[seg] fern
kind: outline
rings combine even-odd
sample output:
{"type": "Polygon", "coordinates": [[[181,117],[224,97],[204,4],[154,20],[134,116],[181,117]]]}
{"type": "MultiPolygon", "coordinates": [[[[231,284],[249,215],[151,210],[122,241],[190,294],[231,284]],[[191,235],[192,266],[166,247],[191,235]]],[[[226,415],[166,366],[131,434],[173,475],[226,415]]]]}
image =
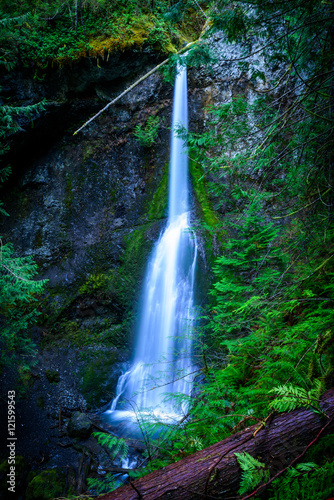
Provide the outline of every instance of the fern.
{"type": "Polygon", "coordinates": [[[111,492],[120,486],[120,481],[116,479],[114,475],[108,473],[102,479],[98,478],[87,478],[87,483],[90,491],[91,491],[99,495],[103,493],[111,492]]]}
{"type": "Polygon", "coordinates": [[[234,453],[242,470],[242,471],[240,488],[238,492],[241,496],[261,483],[269,479],[269,471],[265,469],[266,465],[262,463],[244,451],[243,453],[234,453]]]}
{"type": "Polygon", "coordinates": [[[294,468],[290,468],[283,477],[274,481],[270,489],[269,500],[326,500],[334,494],[334,462],[327,462],[320,467],[316,463],[303,463],[298,465],[294,468]]]}
{"type": "Polygon", "coordinates": [[[117,459],[122,460],[127,457],[129,452],[129,448],[125,440],[126,439],[116,437],[106,433],[100,432],[96,432],[92,435],[97,438],[98,443],[103,446],[106,446],[111,453],[112,459],[119,458],[117,459]]]}
{"type": "Polygon", "coordinates": [[[140,126],[142,125],[137,125],[134,130],[134,135],[139,142],[141,146],[147,147],[151,147],[156,141],[158,134],[160,123],[160,119],[157,115],[156,117],[150,116],[147,121],[145,127],[140,126]]]}
{"type": "Polygon", "coordinates": [[[319,410],[319,399],[322,387],[320,382],[316,380],[314,383],[314,388],[309,391],[291,384],[276,387],[269,392],[276,393],[278,397],[270,403],[271,408],[279,412],[290,411],[300,407],[313,408],[319,410]]]}

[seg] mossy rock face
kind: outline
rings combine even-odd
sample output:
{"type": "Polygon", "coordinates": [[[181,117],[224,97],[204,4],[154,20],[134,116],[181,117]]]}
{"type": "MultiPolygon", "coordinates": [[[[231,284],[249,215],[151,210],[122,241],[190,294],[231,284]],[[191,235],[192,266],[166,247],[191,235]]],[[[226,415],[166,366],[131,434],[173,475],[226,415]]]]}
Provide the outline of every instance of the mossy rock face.
{"type": "Polygon", "coordinates": [[[85,413],[77,412],[73,413],[67,427],[67,432],[70,437],[75,437],[84,439],[88,437],[91,433],[92,427],[92,423],[85,413]]]}
{"type": "Polygon", "coordinates": [[[88,360],[81,372],[81,380],[79,386],[80,391],[83,395],[88,405],[88,408],[99,408],[113,398],[115,389],[117,382],[119,373],[114,367],[116,360],[112,352],[99,352],[93,351],[93,357],[88,360]]]}
{"type": "Polygon", "coordinates": [[[189,165],[191,174],[196,201],[200,210],[201,218],[203,222],[202,225],[203,228],[202,235],[204,239],[206,250],[206,259],[208,263],[213,263],[215,259],[217,251],[223,247],[226,237],[226,231],[222,226],[222,222],[214,209],[206,183],[204,176],[204,172],[201,167],[194,161],[190,161],[189,165]]]}
{"type": "Polygon", "coordinates": [[[43,471],[32,479],[28,485],[26,492],[26,500],[47,500],[55,498],[63,495],[65,488],[65,477],[60,469],[49,470],[43,471]]]}

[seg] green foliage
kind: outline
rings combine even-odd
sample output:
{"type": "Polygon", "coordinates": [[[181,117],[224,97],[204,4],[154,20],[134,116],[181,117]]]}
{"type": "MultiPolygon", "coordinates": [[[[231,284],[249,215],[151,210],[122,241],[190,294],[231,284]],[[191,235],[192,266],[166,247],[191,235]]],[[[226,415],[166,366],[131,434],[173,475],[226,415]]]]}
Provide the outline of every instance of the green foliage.
{"type": "Polygon", "coordinates": [[[114,490],[121,485],[119,483],[115,477],[115,476],[110,473],[107,473],[104,477],[103,479],[95,478],[87,478],[87,483],[90,491],[92,491],[98,495],[105,493],[110,492],[114,490]]]}
{"type": "Polygon", "coordinates": [[[95,432],[92,436],[96,437],[99,444],[106,447],[109,451],[111,455],[112,459],[114,459],[117,457],[121,460],[127,457],[129,450],[128,446],[125,439],[105,433],[101,432],[95,432]]]}
{"type": "Polygon", "coordinates": [[[241,41],[245,39],[250,23],[249,17],[246,10],[243,7],[243,2],[236,2],[240,5],[235,6],[226,0],[219,2],[220,6],[223,7],[220,11],[212,12],[212,18],[214,29],[225,31],[229,41],[241,41]]]}
{"type": "Polygon", "coordinates": [[[163,218],[166,214],[168,197],[168,166],[166,163],[164,170],[162,179],[158,187],[154,193],[153,198],[150,202],[148,215],[150,220],[154,220],[163,218]]]}
{"type": "Polygon", "coordinates": [[[252,489],[257,487],[260,483],[264,482],[269,479],[269,471],[265,469],[265,465],[244,451],[243,453],[235,453],[235,455],[243,472],[242,473],[240,488],[238,492],[241,496],[242,495],[248,492],[252,489]]]}
{"type": "MultiPolygon", "coordinates": [[[[120,461],[127,457],[129,450],[128,446],[126,442],[123,438],[119,438],[106,433],[100,432],[96,432],[92,434],[97,440],[99,444],[107,449],[111,459],[112,460],[116,459],[116,456],[120,461]]],[[[97,494],[108,492],[113,490],[120,486],[119,480],[117,480],[113,474],[107,473],[103,479],[95,478],[88,478],[87,481],[90,490],[95,492],[97,494]]]]}
{"type": "Polygon", "coordinates": [[[53,0],[49,2],[37,0],[14,3],[5,0],[1,0],[0,7],[3,17],[0,27],[6,33],[6,37],[0,35],[0,61],[9,70],[19,63],[29,68],[33,67],[35,79],[43,79],[54,64],[65,65],[89,56],[97,59],[98,64],[115,53],[120,51],[149,49],[167,54],[175,52],[183,41],[182,32],[197,34],[200,30],[203,22],[197,9],[193,9],[193,2],[180,2],[169,7],[167,2],[128,1],[116,0],[112,3],[102,0],[90,0],[79,2],[75,0],[53,0]]]}
{"type": "Polygon", "coordinates": [[[169,57],[169,59],[168,63],[163,66],[161,70],[161,72],[163,76],[164,82],[169,83],[174,86],[176,76],[178,72],[178,66],[179,68],[185,65],[185,61],[182,57],[177,54],[174,54],[169,57]]]}
{"type": "Polygon", "coordinates": [[[289,468],[286,474],[280,479],[274,481],[270,489],[269,500],[298,500],[326,500],[332,496],[334,492],[334,462],[327,462],[320,467],[314,463],[305,463],[299,464],[294,468],[289,468]]]}
{"type": "Polygon", "coordinates": [[[91,275],[85,283],[80,287],[79,292],[82,295],[88,295],[93,294],[99,291],[103,291],[107,288],[108,279],[106,275],[100,273],[95,275],[91,275]]]}
{"type": "Polygon", "coordinates": [[[29,483],[26,492],[25,498],[28,500],[50,500],[56,497],[62,496],[64,492],[65,488],[65,477],[59,469],[54,469],[52,470],[47,470],[43,471],[36,475],[29,483]]]}
{"type": "Polygon", "coordinates": [[[38,309],[39,303],[38,296],[43,290],[47,280],[42,280],[36,281],[37,267],[31,256],[25,257],[15,257],[12,245],[10,244],[3,245],[0,238],[0,312],[2,325],[1,332],[2,353],[1,362],[9,362],[8,357],[12,356],[15,350],[31,351],[33,345],[29,337],[28,328],[35,323],[40,313],[38,309]]]}
{"type": "MultiPolygon", "coordinates": [[[[12,134],[22,129],[21,128],[16,119],[18,117],[25,117],[31,119],[39,113],[44,110],[45,101],[32,105],[22,106],[0,105],[0,155],[7,151],[8,151],[9,147],[6,143],[6,137],[10,134],[12,134]]],[[[3,171],[2,178],[4,174],[3,171]]]]}
{"type": "Polygon", "coordinates": [[[157,115],[156,117],[150,116],[147,121],[144,128],[140,123],[135,127],[134,131],[134,135],[140,144],[141,146],[148,147],[152,147],[156,142],[160,125],[160,119],[157,115]]]}
{"type": "Polygon", "coordinates": [[[191,47],[187,54],[184,56],[185,62],[188,68],[192,67],[197,68],[202,65],[207,66],[212,72],[212,64],[216,64],[217,60],[207,43],[201,42],[191,47]]]}
{"type": "MultiPolygon", "coordinates": [[[[333,121],[329,106],[331,101],[333,48],[330,44],[330,21],[326,20],[328,8],[319,2],[305,4],[296,0],[290,5],[239,1],[233,8],[228,2],[219,2],[221,13],[213,16],[214,25],[224,30],[230,42],[244,40],[255,34],[262,45],[275,43],[275,52],[267,55],[265,48],[262,53],[268,69],[282,60],[288,69],[280,80],[267,82],[268,89],[250,102],[245,96],[234,96],[230,102],[209,108],[211,122],[203,133],[188,135],[189,155],[200,165],[215,206],[219,211],[228,236],[223,251],[213,266],[214,280],[210,295],[212,302],[203,318],[206,324],[199,338],[198,352],[202,353],[205,381],[200,400],[193,403],[191,413],[193,420],[186,427],[207,445],[237,429],[267,415],[278,387],[280,394],[271,406],[287,410],[304,405],[317,408],[320,385],[330,388],[333,381],[333,312],[331,304],[334,299],[333,265],[331,249],[334,235],[332,205],[331,171],[333,139],[333,121]],[[287,34],[277,40],[277,32],[287,34]],[[289,29],[284,28],[288,17],[289,29]],[[310,46],[310,39],[317,40],[310,46]]],[[[255,82],[264,78],[245,53],[241,71],[248,71],[255,82]]]]}
{"type": "Polygon", "coordinates": [[[212,69],[212,64],[216,63],[216,59],[209,47],[207,43],[201,42],[191,47],[186,54],[182,56],[175,54],[170,55],[168,63],[163,66],[161,70],[165,83],[166,82],[174,86],[175,78],[179,70],[182,66],[186,66],[189,68],[193,67],[196,68],[202,65],[205,65],[212,69]]]}
{"type": "Polygon", "coordinates": [[[292,384],[280,386],[271,390],[270,392],[274,393],[278,396],[269,405],[278,412],[291,411],[300,407],[319,409],[319,399],[321,391],[321,384],[317,379],[315,382],[315,387],[309,391],[302,388],[291,385],[292,384]]]}

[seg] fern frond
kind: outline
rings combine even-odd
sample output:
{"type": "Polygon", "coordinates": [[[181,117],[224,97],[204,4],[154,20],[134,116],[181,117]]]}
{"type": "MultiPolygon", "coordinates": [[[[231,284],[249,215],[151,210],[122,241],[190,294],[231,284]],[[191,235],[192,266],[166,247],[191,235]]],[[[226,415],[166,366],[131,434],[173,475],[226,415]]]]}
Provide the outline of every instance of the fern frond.
{"type": "Polygon", "coordinates": [[[279,386],[268,392],[275,393],[278,397],[270,403],[270,407],[280,412],[291,411],[297,408],[302,407],[310,408],[309,407],[319,408],[319,399],[322,387],[320,381],[315,381],[315,386],[309,391],[291,384],[279,386]]]}
{"type": "Polygon", "coordinates": [[[242,470],[240,489],[239,489],[238,493],[242,495],[259,485],[262,482],[266,481],[269,477],[269,472],[266,468],[266,465],[262,463],[244,451],[243,453],[234,453],[242,470]]]}
{"type": "Polygon", "coordinates": [[[96,432],[92,435],[97,438],[98,443],[102,446],[106,446],[112,454],[112,458],[115,459],[117,456],[121,460],[127,457],[129,450],[128,444],[126,443],[125,439],[116,437],[106,433],[100,432],[96,432]]]}

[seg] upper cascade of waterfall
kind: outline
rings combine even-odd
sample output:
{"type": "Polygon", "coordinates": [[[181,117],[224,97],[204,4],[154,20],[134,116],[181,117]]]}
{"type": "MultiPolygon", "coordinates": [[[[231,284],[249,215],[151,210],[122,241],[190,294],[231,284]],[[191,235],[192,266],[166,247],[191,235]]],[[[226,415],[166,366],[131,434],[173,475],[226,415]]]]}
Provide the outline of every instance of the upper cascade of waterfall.
{"type": "Polygon", "coordinates": [[[177,136],[175,129],[181,127],[188,131],[188,116],[187,93],[187,74],[186,67],[178,65],[177,70],[177,74],[175,82],[174,93],[173,115],[172,120],[171,154],[170,158],[169,191],[169,222],[173,221],[176,217],[189,210],[189,203],[188,199],[189,195],[188,180],[188,161],[187,148],[183,139],[177,136]]]}

